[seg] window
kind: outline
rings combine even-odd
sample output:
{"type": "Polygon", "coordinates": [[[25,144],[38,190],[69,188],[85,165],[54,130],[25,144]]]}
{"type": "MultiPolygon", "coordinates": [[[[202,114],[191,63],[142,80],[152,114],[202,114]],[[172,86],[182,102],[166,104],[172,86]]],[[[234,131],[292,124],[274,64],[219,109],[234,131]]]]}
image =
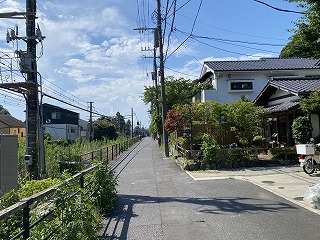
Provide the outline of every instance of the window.
{"type": "Polygon", "coordinates": [[[240,81],[234,80],[229,82],[229,91],[253,91],[253,80],[248,80],[242,81],[244,80],[240,81]]]}
{"type": "Polygon", "coordinates": [[[61,119],[61,112],[52,112],[51,115],[51,119],[61,119]]]}
{"type": "Polygon", "coordinates": [[[70,127],[69,130],[70,133],[75,133],[76,131],[75,127],[70,127]]]}
{"type": "Polygon", "coordinates": [[[253,83],[251,82],[234,82],[232,83],[231,84],[231,90],[252,90],[253,88],[253,83]]]}

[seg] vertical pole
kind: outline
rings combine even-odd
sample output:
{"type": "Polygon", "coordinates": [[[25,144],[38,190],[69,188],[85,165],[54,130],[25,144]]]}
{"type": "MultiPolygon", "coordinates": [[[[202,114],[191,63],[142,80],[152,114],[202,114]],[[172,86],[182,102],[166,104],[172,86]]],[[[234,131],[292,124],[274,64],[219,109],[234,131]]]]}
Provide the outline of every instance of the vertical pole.
{"type": "Polygon", "coordinates": [[[112,145],[111,154],[112,152],[111,156],[111,160],[114,160],[114,145],[112,145]]]}
{"type": "Polygon", "coordinates": [[[169,156],[168,138],[168,134],[165,129],[165,125],[164,125],[166,117],[166,97],[165,88],[164,69],[163,44],[162,31],[161,4],[161,0],[157,0],[157,21],[158,35],[160,58],[160,77],[161,85],[162,105],[162,122],[163,136],[164,152],[164,156],[167,157],[169,156]]]}
{"type": "Polygon", "coordinates": [[[155,104],[157,116],[159,116],[159,110],[158,93],[158,82],[157,78],[158,79],[157,75],[158,75],[157,71],[156,54],[156,48],[154,48],[154,57],[153,61],[154,69],[154,73],[155,89],[155,104]]]}
{"type": "Polygon", "coordinates": [[[92,116],[93,106],[93,102],[89,102],[90,106],[90,111],[89,126],[90,130],[89,135],[89,141],[91,142],[93,139],[93,127],[92,116]]]}
{"type": "Polygon", "coordinates": [[[133,117],[134,111],[133,113],[133,108],[131,108],[131,138],[133,138],[133,117]]]}
{"type": "Polygon", "coordinates": [[[26,109],[26,126],[27,130],[26,145],[26,154],[32,156],[32,163],[27,167],[32,179],[38,179],[39,175],[38,159],[37,142],[38,102],[38,94],[37,73],[36,50],[35,26],[36,0],[26,0],[26,12],[32,14],[27,14],[26,19],[26,25],[27,47],[27,54],[31,59],[31,68],[27,75],[27,82],[32,83],[26,95],[27,106],[26,109]]]}
{"type": "Polygon", "coordinates": [[[80,188],[84,188],[84,175],[81,175],[80,178],[80,188]]]}
{"type": "Polygon", "coordinates": [[[29,201],[32,199],[29,199],[31,198],[27,199],[27,205],[24,209],[23,207],[23,231],[24,229],[23,235],[23,239],[25,240],[29,239],[30,235],[30,206],[29,208],[30,204],[29,201]]]}

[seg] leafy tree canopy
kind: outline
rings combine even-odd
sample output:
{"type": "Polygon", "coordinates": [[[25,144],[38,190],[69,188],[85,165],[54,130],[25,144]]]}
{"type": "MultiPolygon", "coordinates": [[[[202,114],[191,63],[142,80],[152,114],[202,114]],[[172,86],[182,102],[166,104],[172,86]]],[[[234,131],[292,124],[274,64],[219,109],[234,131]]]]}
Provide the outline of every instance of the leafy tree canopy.
{"type": "Polygon", "coordinates": [[[300,107],[302,110],[304,112],[308,114],[320,114],[320,89],[318,89],[310,94],[309,96],[300,100],[300,107]]]}
{"type": "MultiPolygon", "coordinates": [[[[175,104],[191,103],[192,97],[203,89],[209,86],[205,84],[200,84],[195,81],[189,80],[183,78],[175,79],[172,75],[166,78],[165,82],[167,110],[171,110],[175,104]]],[[[153,86],[151,87],[145,87],[145,91],[143,96],[143,100],[145,104],[154,103],[156,96],[156,90],[153,86]]],[[[159,86],[158,93],[159,104],[161,104],[161,91],[159,86]]],[[[153,105],[151,111],[152,112],[155,110],[153,105]]]]}
{"type": "Polygon", "coordinates": [[[112,140],[116,139],[118,136],[115,126],[113,125],[108,117],[101,117],[94,122],[94,139],[97,140],[102,140],[106,138],[112,140]]]}
{"type": "MultiPolygon", "coordinates": [[[[166,99],[166,103],[167,111],[173,109],[175,105],[189,103],[192,101],[192,97],[198,93],[203,89],[209,88],[208,83],[201,84],[196,81],[187,80],[183,78],[176,79],[172,76],[168,76],[165,81],[166,99]]],[[[159,116],[161,113],[161,90],[159,85],[158,90],[159,110],[159,114],[157,114],[155,105],[156,93],[156,88],[152,86],[150,87],[146,87],[143,96],[143,100],[145,104],[151,103],[150,113],[152,114],[152,119],[150,128],[150,132],[161,134],[162,131],[161,116],[159,116]]]]}
{"type": "Polygon", "coordinates": [[[252,102],[244,101],[240,99],[240,100],[229,104],[228,109],[227,116],[227,120],[231,127],[231,131],[233,131],[238,139],[239,143],[245,146],[249,145],[253,140],[255,136],[259,135],[259,130],[263,127],[266,116],[262,108],[256,108],[252,102]]]}
{"type": "Polygon", "coordinates": [[[295,29],[291,30],[294,34],[290,39],[291,41],[283,48],[281,52],[280,57],[307,57],[320,58],[319,44],[317,42],[320,37],[320,1],[316,0],[285,0],[289,2],[294,2],[298,4],[298,6],[302,8],[303,13],[300,18],[295,24],[295,29]]]}
{"type": "Polygon", "coordinates": [[[11,115],[7,109],[5,109],[1,104],[0,106],[0,115],[11,115]]]}

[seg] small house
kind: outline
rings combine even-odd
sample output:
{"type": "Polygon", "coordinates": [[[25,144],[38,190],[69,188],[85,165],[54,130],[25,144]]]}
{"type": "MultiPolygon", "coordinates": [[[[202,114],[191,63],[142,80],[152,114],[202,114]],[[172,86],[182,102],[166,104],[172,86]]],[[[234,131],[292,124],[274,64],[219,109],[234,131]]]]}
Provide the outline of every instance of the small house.
{"type": "Polygon", "coordinates": [[[3,134],[17,135],[19,137],[17,138],[25,137],[26,135],[26,128],[25,123],[17,119],[10,115],[0,115],[0,133],[3,134]]]}
{"type": "Polygon", "coordinates": [[[79,114],[75,112],[56,106],[44,103],[46,104],[42,104],[43,112],[43,121],[44,131],[50,134],[52,140],[57,140],[61,138],[73,142],[80,138],[79,114]]]}

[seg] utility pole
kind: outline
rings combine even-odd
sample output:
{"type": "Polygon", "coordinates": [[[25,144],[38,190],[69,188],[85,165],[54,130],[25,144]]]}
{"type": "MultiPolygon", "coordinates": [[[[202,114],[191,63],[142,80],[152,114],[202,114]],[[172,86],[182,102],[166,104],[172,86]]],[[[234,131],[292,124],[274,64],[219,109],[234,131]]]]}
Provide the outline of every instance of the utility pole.
{"type": "Polygon", "coordinates": [[[168,135],[168,134],[165,129],[165,125],[164,125],[166,117],[166,97],[165,88],[164,69],[164,65],[163,46],[162,31],[161,4],[161,0],[157,0],[157,25],[158,35],[160,64],[160,78],[161,86],[162,106],[162,120],[163,138],[164,152],[164,156],[167,157],[169,156],[168,135]]]}
{"type": "Polygon", "coordinates": [[[29,160],[28,161],[28,170],[31,175],[32,179],[38,179],[39,175],[38,157],[37,146],[37,138],[38,96],[37,72],[36,51],[36,46],[37,42],[35,38],[36,33],[35,26],[36,0],[26,0],[26,13],[31,13],[26,16],[27,55],[31,60],[31,69],[27,73],[27,83],[31,83],[26,96],[27,105],[26,110],[26,126],[27,134],[26,139],[27,143],[26,150],[26,156],[29,160]]]}
{"type": "MultiPolygon", "coordinates": [[[[156,111],[157,116],[161,115],[160,114],[159,108],[158,89],[158,81],[157,62],[157,49],[159,46],[158,32],[158,28],[149,28],[143,27],[145,28],[137,28],[133,30],[137,30],[142,31],[148,30],[152,30],[154,35],[154,39],[153,58],[153,67],[154,69],[152,73],[151,72],[152,78],[153,82],[154,80],[155,92],[155,103],[154,103],[156,111]]],[[[153,51],[149,49],[147,49],[143,50],[142,48],[142,51],[153,51]]],[[[147,56],[146,58],[148,58],[147,56]]]]}
{"type": "Polygon", "coordinates": [[[158,79],[157,74],[158,76],[157,70],[156,53],[156,45],[154,48],[154,58],[153,62],[154,68],[154,72],[152,76],[155,83],[155,105],[157,116],[159,116],[159,109],[158,92],[158,79]]]}
{"type": "MultiPolygon", "coordinates": [[[[26,0],[26,12],[20,12],[0,13],[0,18],[26,19],[26,37],[22,37],[18,36],[18,27],[16,24],[16,29],[11,29],[7,31],[6,38],[7,43],[14,40],[24,40],[27,45],[27,51],[18,50],[16,53],[20,59],[20,73],[26,74],[26,82],[21,82],[1,83],[0,88],[4,88],[14,92],[23,93],[26,99],[26,148],[25,159],[24,159],[27,171],[29,172],[32,179],[39,179],[39,157],[37,143],[37,133],[38,123],[40,120],[38,92],[37,72],[36,49],[36,44],[46,38],[42,35],[39,25],[36,29],[35,23],[36,15],[36,0],[26,0]]],[[[40,157],[42,161],[40,165],[42,174],[45,172],[44,153],[40,157]]],[[[41,142],[44,138],[39,138],[41,142]]]]}
{"type": "Polygon", "coordinates": [[[93,123],[92,119],[93,107],[93,102],[89,102],[90,110],[89,125],[90,130],[89,133],[89,141],[91,142],[93,139],[93,123]]]}
{"type": "Polygon", "coordinates": [[[133,117],[134,115],[133,108],[131,108],[131,138],[133,138],[133,117]]]}

